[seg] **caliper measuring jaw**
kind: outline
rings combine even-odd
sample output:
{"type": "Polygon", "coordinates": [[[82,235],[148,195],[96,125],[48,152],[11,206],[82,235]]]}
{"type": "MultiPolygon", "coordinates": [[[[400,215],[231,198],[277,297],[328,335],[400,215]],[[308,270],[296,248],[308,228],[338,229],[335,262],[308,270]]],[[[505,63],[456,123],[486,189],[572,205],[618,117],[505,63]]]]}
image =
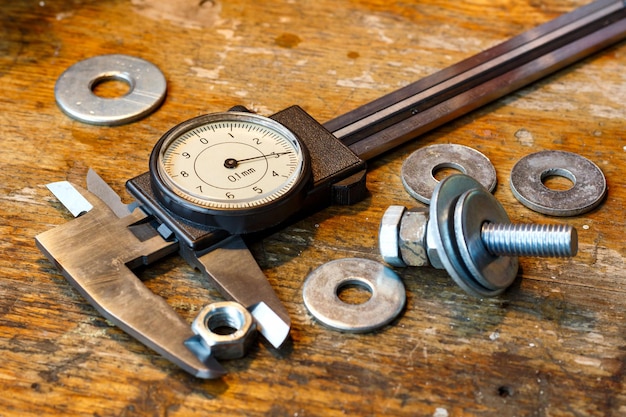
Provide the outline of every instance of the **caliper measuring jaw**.
{"type": "MultiPolygon", "coordinates": [[[[212,355],[197,355],[184,343],[197,338],[191,326],[168,305],[165,300],[149,290],[133,272],[135,268],[149,264],[178,251],[186,260],[199,269],[215,283],[211,274],[234,273],[233,264],[241,266],[242,244],[239,237],[227,238],[206,254],[197,254],[179,243],[177,239],[157,230],[159,225],[152,216],[139,207],[131,211],[121,203],[118,196],[91,170],[88,175],[88,185],[107,201],[109,205],[93,193],[65,182],[55,183],[48,186],[55,195],[77,218],[36,236],[36,245],[62,273],[68,281],[100,314],[137,340],[196,377],[210,379],[221,377],[227,372],[212,355]],[[216,255],[221,258],[214,269],[208,267],[216,255]],[[227,266],[235,256],[239,263],[232,262],[227,266]]],[[[289,334],[290,322],[287,313],[279,315],[263,302],[251,296],[249,300],[236,300],[249,310],[257,323],[257,327],[273,346],[279,347],[289,334]]],[[[249,255],[257,269],[247,273],[257,275],[260,285],[270,286],[253,258],[249,255]]],[[[224,287],[217,287],[224,295],[224,287]]]]}

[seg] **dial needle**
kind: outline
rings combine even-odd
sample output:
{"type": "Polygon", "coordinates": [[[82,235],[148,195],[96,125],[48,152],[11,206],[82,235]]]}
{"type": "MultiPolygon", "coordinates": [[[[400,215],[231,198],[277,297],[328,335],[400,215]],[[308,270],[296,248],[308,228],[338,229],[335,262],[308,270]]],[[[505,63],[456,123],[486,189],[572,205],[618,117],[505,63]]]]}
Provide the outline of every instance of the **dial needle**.
{"type": "Polygon", "coordinates": [[[292,153],[292,151],[288,151],[286,152],[282,152],[278,153],[274,152],[265,155],[261,155],[249,158],[237,160],[238,159],[230,158],[226,159],[224,163],[224,167],[229,168],[236,168],[240,162],[247,162],[260,159],[271,157],[279,157],[279,156],[292,153]]]}

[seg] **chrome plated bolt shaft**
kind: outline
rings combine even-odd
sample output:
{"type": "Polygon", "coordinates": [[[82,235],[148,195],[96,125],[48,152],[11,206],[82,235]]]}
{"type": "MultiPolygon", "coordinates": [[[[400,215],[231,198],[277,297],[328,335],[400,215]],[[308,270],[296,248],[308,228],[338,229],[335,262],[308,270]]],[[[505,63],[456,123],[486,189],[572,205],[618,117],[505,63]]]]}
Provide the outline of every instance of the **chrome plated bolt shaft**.
{"type": "Polygon", "coordinates": [[[576,255],[578,248],[577,230],[569,225],[560,224],[554,225],[532,224],[506,224],[486,223],[482,226],[481,235],[482,241],[491,254],[499,256],[555,257],[571,257],[576,255]]]}

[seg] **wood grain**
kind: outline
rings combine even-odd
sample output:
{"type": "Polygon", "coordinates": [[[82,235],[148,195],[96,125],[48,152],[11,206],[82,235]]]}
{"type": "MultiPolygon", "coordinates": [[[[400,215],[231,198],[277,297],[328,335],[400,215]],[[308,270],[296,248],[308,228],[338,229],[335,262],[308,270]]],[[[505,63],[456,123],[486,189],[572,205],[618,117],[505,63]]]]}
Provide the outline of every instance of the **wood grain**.
{"type": "MultiPolygon", "coordinates": [[[[390,2],[379,0],[263,1],[122,0],[57,2],[0,0],[0,82],[3,90],[0,99],[0,214],[0,416],[190,416],[213,415],[321,416],[457,416],[466,415],[521,416],[626,416],[625,360],[626,338],[626,207],[626,46],[622,43],[441,128],[370,163],[368,177],[369,199],[350,207],[331,207],[255,243],[252,251],[293,318],[291,341],[280,351],[261,341],[246,358],[224,363],[230,373],[221,380],[203,381],[189,376],[103,319],[66,281],[35,247],[33,236],[71,219],[44,184],[67,179],[82,185],[88,167],[93,168],[125,198],[124,181],[146,171],[149,152],[162,133],[187,118],[243,104],[266,116],[296,103],[323,122],[586,3],[580,0],[531,0],[390,2]],[[581,252],[575,258],[562,260],[522,259],[520,275],[514,286],[499,298],[479,300],[464,294],[444,272],[430,268],[399,270],[407,289],[407,311],[390,326],[371,334],[354,335],[332,332],[314,321],[302,304],[302,283],[309,272],[327,261],[351,256],[381,260],[376,249],[379,217],[389,204],[418,205],[403,189],[400,177],[401,162],[416,148],[435,143],[459,143],[479,149],[495,163],[499,183],[495,194],[515,222],[566,222],[578,228],[581,252]],[[124,53],[148,59],[162,69],[168,81],[168,98],[158,111],[137,123],[111,128],[85,125],[66,117],[54,103],[54,82],[67,67],[82,59],[106,53],[124,53]],[[607,178],[610,192],[605,202],[591,213],[564,219],[550,218],[528,210],[515,200],[508,184],[509,171],[520,157],[546,148],[576,152],[599,164],[607,178]]],[[[190,322],[201,307],[222,297],[178,257],[172,257],[140,273],[146,284],[190,322]]]]}

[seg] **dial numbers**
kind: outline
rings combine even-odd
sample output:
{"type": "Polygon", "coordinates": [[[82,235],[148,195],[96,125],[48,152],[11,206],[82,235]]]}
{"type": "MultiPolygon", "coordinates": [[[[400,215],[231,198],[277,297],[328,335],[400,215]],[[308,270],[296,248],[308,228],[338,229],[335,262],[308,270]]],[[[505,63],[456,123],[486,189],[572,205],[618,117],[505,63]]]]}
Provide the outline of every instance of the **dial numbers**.
{"type": "Polygon", "coordinates": [[[288,192],[297,181],[303,169],[303,154],[298,141],[292,133],[281,125],[271,120],[259,116],[233,113],[232,120],[209,122],[193,128],[178,136],[172,138],[164,143],[159,154],[158,168],[161,176],[172,191],[189,202],[208,208],[227,209],[251,208],[271,202],[288,192]]]}

